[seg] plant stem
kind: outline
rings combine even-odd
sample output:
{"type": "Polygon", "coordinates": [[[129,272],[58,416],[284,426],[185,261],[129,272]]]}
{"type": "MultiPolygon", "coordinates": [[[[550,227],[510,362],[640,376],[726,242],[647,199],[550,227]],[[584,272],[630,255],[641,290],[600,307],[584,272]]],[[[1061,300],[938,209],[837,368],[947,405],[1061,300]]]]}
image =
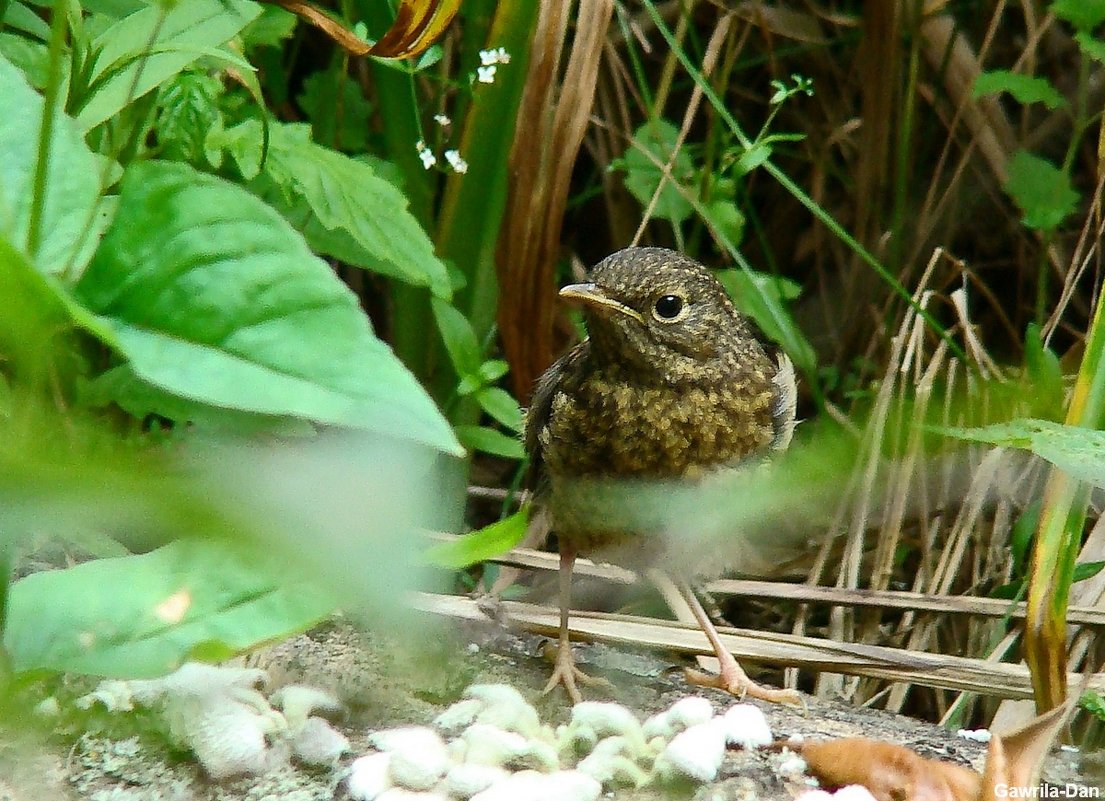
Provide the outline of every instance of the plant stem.
{"type": "Polygon", "coordinates": [[[32,261],[36,259],[41,242],[43,214],[46,196],[47,175],[49,164],[50,145],[53,135],[62,75],[61,65],[67,30],[66,14],[55,6],[51,19],[51,32],[48,51],[49,64],[44,102],[33,181],[33,193],[29,217],[26,250],[32,261]]]}

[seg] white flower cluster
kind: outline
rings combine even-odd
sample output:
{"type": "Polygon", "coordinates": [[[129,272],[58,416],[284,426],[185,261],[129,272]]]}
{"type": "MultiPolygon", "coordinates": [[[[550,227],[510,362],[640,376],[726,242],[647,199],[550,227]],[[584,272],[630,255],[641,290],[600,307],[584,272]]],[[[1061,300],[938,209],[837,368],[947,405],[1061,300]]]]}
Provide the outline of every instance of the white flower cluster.
{"type": "Polygon", "coordinates": [[[748,704],[735,704],[722,715],[716,715],[709,700],[688,696],[642,724],[630,710],[616,703],[583,702],[574,706],[570,723],[555,729],[541,723],[535,709],[514,689],[506,685],[474,685],[466,691],[463,699],[440,714],[430,727],[408,727],[377,732],[369,739],[376,751],[353,761],[348,780],[349,795],[357,801],[394,801],[411,797],[431,801],[514,801],[518,799],[542,799],[548,801],[595,801],[605,792],[619,786],[635,787],[674,780],[708,782],[717,777],[728,745],[752,748],[770,743],[773,738],[761,711],[748,704]]]}
{"type": "Polygon", "coordinates": [[[505,65],[510,63],[511,59],[510,54],[502,47],[478,51],[481,65],[477,67],[476,80],[481,83],[490,84],[494,82],[497,69],[497,65],[505,65]]]}
{"type": "MultiPolygon", "coordinates": [[[[443,156],[452,169],[457,173],[462,174],[466,173],[468,169],[468,164],[460,155],[459,151],[454,149],[444,151],[443,156]]],[[[423,140],[418,140],[415,145],[416,150],[422,162],[424,169],[429,169],[437,163],[437,158],[433,152],[427,146],[423,140]]]]}

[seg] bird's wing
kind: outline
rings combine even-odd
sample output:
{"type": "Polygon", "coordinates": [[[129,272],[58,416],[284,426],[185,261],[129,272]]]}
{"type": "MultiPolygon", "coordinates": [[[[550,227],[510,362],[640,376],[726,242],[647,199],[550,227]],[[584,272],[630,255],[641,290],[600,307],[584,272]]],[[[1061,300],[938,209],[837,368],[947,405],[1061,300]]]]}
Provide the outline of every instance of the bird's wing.
{"type": "Polygon", "coordinates": [[[775,451],[785,450],[790,444],[796,423],[797,387],[795,373],[792,361],[781,349],[777,354],[778,369],[773,379],[774,393],[771,411],[772,415],[774,435],[769,448],[775,451]]]}
{"type": "Polygon", "coordinates": [[[565,376],[574,372],[573,368],[585,355],[589,346],[588,340],[584,340],[553,363],[538,380],[526,416],[524,435],[524,446],[530,458],[530,467],[528,484],[532,487],[543,472],[543,456],[540,435],[549,418],[553,401],[557,391],[562,385],[565,376]]]}

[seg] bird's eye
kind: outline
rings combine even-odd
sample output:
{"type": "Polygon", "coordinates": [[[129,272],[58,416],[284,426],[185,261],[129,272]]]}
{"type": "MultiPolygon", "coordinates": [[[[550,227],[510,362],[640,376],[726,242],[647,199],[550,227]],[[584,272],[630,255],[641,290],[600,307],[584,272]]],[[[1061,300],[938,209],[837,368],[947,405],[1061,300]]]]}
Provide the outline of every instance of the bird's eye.
{"type": "Polygon", "coordinates": [[[654,308],[654,313],[657,318],[666,321],[671,321],[679,317],[685,308],[685,303],[683,298],[676,295],[668,294],[660,297],[655,301],[654,308]]]}

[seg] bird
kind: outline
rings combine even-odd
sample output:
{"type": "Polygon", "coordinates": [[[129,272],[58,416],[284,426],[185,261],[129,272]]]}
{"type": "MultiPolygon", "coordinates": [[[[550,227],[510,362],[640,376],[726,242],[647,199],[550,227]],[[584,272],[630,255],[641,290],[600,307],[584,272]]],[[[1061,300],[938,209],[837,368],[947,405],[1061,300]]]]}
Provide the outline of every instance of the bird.
{"type": "Polygon", "coordinates": [[[559,297],[580,307],[588,336],[558,359],[537,381],[526,416],[524,438],[531,465],[535,500],[550,517],[559,552],[559,636],[554,668],[545,693],[562,684],[573,703],[583,700],[578,685],[606,684],[576,667],[569,640],[570,579],[578,554],[625,566],[668,573],[686,600],[717,655],[721,671],[715,676],[687,670],[689,681],[766,701],[801,705],[797,691],[765,687],[751,680],[723,644],[693,589],[693,580],[711,554],[673,564],[669,538],[652,529],[634,489],[646,486],[695,487],[728,472],[741,469],[789,446],[795,425],[796,381],[792,362],[780,351],[773,356],[709,268],[675,251],[656,247],[631,247],[613,253],[593,267],[586,281],[560,288],[559,297]]]}

